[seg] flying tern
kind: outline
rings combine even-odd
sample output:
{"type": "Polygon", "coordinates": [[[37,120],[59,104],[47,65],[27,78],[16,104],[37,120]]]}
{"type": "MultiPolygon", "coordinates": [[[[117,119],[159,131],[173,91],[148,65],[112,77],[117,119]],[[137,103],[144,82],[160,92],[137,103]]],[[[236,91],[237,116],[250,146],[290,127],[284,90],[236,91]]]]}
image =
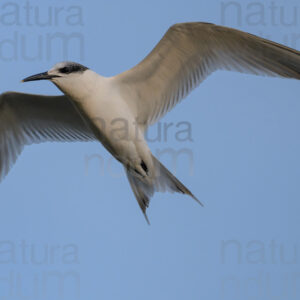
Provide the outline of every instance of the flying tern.
{"type": "Polygon", "coordinates": [[[155,191],[177,192],[189,195],[201,204],[199,200],[154,157],[145,140],[144,133],[150,125],[156,122],[185,97],[209,75],[216,70],[227,70],[253,74],[300,79],[300,52],[277,43],[234,29],[207,23],[196,22],[176,24],[170,27],[163,37],[147,57],[131,69],[112,77],[105,77],[80,64],[72,62],[60,62],[46,72],[28,77],[22,81],[48,80],[54,83],[64,94],[63,96],[45,96],[8,92],[1,95],[0,102],[0,179],[5,176],[25,145],[50,141],[85,141],[98,140],[124,167],[133,192],[147,220],[146,210],[155,191]],[[120,133],[115,136],[111,135],[115,120],[127,120],[127,134],[120,133]]]}

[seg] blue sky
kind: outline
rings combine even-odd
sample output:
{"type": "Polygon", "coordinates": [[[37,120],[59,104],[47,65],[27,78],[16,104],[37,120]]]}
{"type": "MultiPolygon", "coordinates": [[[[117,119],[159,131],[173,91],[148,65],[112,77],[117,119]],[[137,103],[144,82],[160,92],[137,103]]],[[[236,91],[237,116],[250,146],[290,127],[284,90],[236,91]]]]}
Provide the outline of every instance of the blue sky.
{"type": "MultiPolygon", "coordinates": [[[[165,140],[149,143],[153,153],[170,149],[189,153],[178,157],[176,174],[206,206],[202,208],[186,196],[156,193],[148,210],[151,226],[147,226],[125,177],[116,175],[122,169],[99,143],[51,144],[34,145],[26,148],[9,174],[0,185],[0,299],[145,299],[222,299],[226,300],[251,299],[299,299],[299,269],[300,259],[299,230],[300,122],[299,81],[268,78],[219,71],[210,77],[162,120],[161,126],[170,125],[165,140]],[[180,141],[176,138],[181,122],[190,122],[192,140],[180,141]],[[194,165],[190,169],[190,158],[194,165]]],[[[31,1],[2,1],[0,5],[0,63],[1,91],[13,90],[31,93],[60,94],[56,87],[47,82],[19,83],[22,78],[48,69],[57,62],[67,59],[77,61],[106,76],[114,75],[135,65],[154,47],[169,26],[177,22],[200,21],[217,23],[265,36],[299,49],[300,7],[297,1],[246,1],[240,2],[212,1],[49,1],[31,1]],[[65,53],[58,37],[66,37],[74,34],[65,53]]],[[[172,170],[171,158],[167,154],[160,159],[172,170]]],[[[159,129],[154,125],[149,134],[154,137],[159,129]]]]}

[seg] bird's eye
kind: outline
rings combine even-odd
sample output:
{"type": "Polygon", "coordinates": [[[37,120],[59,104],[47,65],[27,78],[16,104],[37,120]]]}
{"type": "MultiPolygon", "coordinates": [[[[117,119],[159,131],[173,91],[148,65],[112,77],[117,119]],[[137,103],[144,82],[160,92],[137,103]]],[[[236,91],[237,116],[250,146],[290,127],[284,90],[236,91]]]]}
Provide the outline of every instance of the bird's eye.
{"type": "Polygon", "coordinates": [[[59,71],[61,73],[68,73],[69,72],[69,68],[67,67],[62,67],[64,68],[60,68],[59,71]]]}

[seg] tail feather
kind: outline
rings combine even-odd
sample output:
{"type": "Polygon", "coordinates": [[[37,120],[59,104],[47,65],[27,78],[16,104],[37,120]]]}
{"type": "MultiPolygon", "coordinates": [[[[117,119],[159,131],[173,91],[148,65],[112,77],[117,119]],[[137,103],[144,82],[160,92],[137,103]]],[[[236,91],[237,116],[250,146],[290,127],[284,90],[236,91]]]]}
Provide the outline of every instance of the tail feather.
{"type": "Polygon", "coordinates": [[[148,224],[150,225],[150,223],[146,213],[146,210],[149,205],[150,199],[154,193],[154,187],[146,184],[140,179],[136,177],[128,170],[126,170],[126,174],[129,181],[131,187],[140,207],[148,224]]]}
{"type": "Polygon", "coordinates": [[[203,206],[203,204],[192,194],[190,190],[183,185],[170,171],[166,168],[153,156],[152,156],[154,164],[155,173],[155,177],[152,183],[145,182],[142,178],[138,177],[133,173],[128,170],[126,172],[128,179],[134,194],[143,213],[148,224],[150,224],[149,220],[147,216],[146,211],[149,205],[150,199],[155,192],[165,192],[167,191],[172,193],[176,192],[188,195],[192,197],[196,202],[203,206]]]}

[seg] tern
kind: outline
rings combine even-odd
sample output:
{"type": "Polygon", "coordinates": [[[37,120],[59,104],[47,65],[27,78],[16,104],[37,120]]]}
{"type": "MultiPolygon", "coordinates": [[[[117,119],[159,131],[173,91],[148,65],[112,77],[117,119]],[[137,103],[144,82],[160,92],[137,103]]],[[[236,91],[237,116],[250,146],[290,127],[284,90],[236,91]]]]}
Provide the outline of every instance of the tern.
{"type": "Polygon", "coordinates": [[[0,179],[5,176],[25,145],[50,141],[100,141],[107,150],[123,165],[133,192],[147,221],[146,209],[154,192],[177,192],[189,195],[201,204],[199,200],[154,157],[146,142],[144,134],[148,127],[162,117],[204,80],[211,73],[218,70],[228,70],[251,74],[300,79],[300,52],[269,40],[238,30],[208,23],[195,22],[172,25],[147,57],[131,69],[112,77],[105,77],[80,64],[72,62],[61,62],[46,72],[28,77],[22,81],[48,80],[55,84],[65,95],[59,96],[45,96],[8,92],[1,95],[0,102],[0,179]],[[126,133],[120,132],[112,136],[115,122],[120,119],[127,122],[126,133]]]}

